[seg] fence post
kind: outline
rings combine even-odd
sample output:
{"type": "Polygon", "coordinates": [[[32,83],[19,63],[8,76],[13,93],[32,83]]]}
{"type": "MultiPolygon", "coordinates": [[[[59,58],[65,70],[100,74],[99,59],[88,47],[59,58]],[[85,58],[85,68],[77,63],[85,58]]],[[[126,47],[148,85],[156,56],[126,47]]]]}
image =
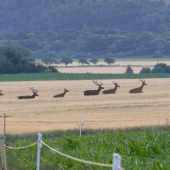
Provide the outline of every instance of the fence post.
{"type": "Polygon", "coordinates": [[[79,134],[80,138],[82,134],[83,120],[83,116],[84,112],[82,112],[80,124],[80,136],[79,134]]]}
{"type": "Polygon", "coordinates": [[[37,148],[37,163],[36,170],[40,170],[40,152],[42,145],[41,140],[42,142],[42,134],[40,133],[38,133],[38,137],[37,148]]]}
{"type": "Polygon", "coordinates": [[[1,158],[2,166],[2,170],[7,170],[6,160],[6,156],[4,144],[4,139],[1,139],[0,142],[1,158]]]}
{"type": "Polygon", "coordinates": [[[114,155],[113,153],[113,163],[112,170],[119,170],[119,169],[121,166],[121,156],[119,154],[115,153],[114,155]]]}
{"type": "Polygon", "coordinates": [[[4,143],[6,143],[6,114],[4,114],[4,143]]]}

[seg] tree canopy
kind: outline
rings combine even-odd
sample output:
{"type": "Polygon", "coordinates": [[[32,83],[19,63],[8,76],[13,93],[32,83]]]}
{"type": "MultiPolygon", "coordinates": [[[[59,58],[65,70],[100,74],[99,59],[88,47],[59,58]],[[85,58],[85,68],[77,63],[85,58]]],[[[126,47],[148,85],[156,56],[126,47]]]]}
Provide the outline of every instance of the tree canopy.
{"type": "MultiPolygon", "coordinates": [[[[4,48],[2,48],[2,55],[4,55],[0,58],[2,58],[0,61],[0,74],[4,74],[8,73],[12,74],[17,73],[28,73],[35,72],[37,73],[46,71],[47,69],[46,67],[40,64],[37,63],[36,64],[34,59],[29,58],[30,52],[26,49],[22,47],[16,46],[4,46],[4,48]]],[[[54,70],[52,71],[56,70],[57,73],[57,69],[52,69],[54,70]]],[[[51,67],[50,70],[51,72],[51,67]]]]}

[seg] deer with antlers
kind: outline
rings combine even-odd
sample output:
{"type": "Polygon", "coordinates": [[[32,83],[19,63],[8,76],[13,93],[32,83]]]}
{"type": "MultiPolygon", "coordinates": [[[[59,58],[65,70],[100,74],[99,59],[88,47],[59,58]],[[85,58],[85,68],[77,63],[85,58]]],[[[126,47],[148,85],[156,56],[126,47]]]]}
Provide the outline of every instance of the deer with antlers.
{"type": "Polygon", "coordinates": [[[116,88],[107,90],[102,91],[103,94],[112,94],[116,93],[118,87],[121,87],[118,85],[119,84],[114,82],[112,83],[116,86],[114,87],[116,88]]]}
{"type": "Polygon", "coordinates": [[[52,97],[55,97],[53,98],[64,97],[66,93],[66,92],[70,92],[66,89],[64,89],[64,92],[56,95],[52,97]]]}
{"type": "Polygon", "coordinates": [[[0,96],[4,95],[3,94],[2,92],[1,94],[2,90],[0,90],[0,96]]]}
{"type": "Polygon", "coordinates": [[[142,92],[143,94],[142,88],[143,90],[144,85],[148,85],[145,83],[145,80],[143,81],[139,79],[142,83],[141,87],[135,88],[130,90],[129,93],[141,93],[142,92]]]}
{"type": "Polygon", "coordinates": [[[84,91],[84,96],[93,95],[98,95],[102,89],[103,89],[105,88],[101,86],[104,85],[102,83],[98,84],[97,81],[93,81],[94,84],[98,86],[98,90],[88,90],[84,91]]]}
{"type": "Polygon", "coordinates": [[[31,95],[23,96],[18,96],[18,99],[34,99],[36,95],[37,96],[40,96],[37,94],[38,90],[37,90],[32,87],[33,88],[28,88],[34,93],[30,96],[31,95]]]}

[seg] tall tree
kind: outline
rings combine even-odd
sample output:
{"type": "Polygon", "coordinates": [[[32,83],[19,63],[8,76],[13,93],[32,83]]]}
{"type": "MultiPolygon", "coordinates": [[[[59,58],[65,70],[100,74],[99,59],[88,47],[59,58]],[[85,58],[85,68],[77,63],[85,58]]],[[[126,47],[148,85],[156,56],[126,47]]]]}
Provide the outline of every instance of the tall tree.
{"type": "Polygon", "coordinates": [[[60,61],[60,63],[64,63],[67,67],[68,64],[72,64],[73,61],[72,58],[68,57],[63,57],[60,61]]]}
{"type": "Polygon", "coordinates": [[[115,62],[115,61],[112,57],[111,58],[112,54],[107,54],[104,59],[104,63],[105,61],[110,67],[110,64],[114,64],[115,62]]]}
{"type": "Polygon", "coordinates": [[[96,58],[92,58],[89,62],[93,63],[94,65],[94,66],[98,63],[98,59],[96,58]]]}
{"type": "Polygon", "coordinates": [[[86,59],[82,58],[81,59],[80,57],[78,62],[82,64],[82,66],[85,64],[89,65],[89,63],[86,59]]]}

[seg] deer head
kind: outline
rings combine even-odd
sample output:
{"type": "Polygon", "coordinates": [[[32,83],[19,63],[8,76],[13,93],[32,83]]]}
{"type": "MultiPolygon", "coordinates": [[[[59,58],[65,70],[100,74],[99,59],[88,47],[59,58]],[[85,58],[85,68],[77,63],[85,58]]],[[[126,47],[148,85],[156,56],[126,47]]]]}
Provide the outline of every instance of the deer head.
{"type": "Polygon", "coordinates": [[[98,84],[97,81],[94,80],[93,83],[99,87],[99,89],[105,89],[102,87],[103,83],[98,84]]]}
{"type": "Polygon", "coordinates": [[[145,83],[145,80],[143,81],[139,79],[142,83],[143,86],[148,84],[145,83]]]}
{"type": "Polygon", "coordinates": [[[38,90],[37,90],[32,87],[33,88],[29,88],[33,93],[33,95],[38,96],[40,95],[37,94],[38,90]]]}
{"type": "Polygon", "coordinates": [[[112,81],[113,83],[116,87],[121,87],[118,85],[119,84],[112,81]]]}
{"type": "Polygon", "coordinates": [[[3,91],[1,90],[0,89],[0,96],[4,94],[1,93],[3,91]]]}
{"type": "Polygon", "coordinates": [[[64,89],[65,92],[70,92],[66,89],[64,89]]]}

